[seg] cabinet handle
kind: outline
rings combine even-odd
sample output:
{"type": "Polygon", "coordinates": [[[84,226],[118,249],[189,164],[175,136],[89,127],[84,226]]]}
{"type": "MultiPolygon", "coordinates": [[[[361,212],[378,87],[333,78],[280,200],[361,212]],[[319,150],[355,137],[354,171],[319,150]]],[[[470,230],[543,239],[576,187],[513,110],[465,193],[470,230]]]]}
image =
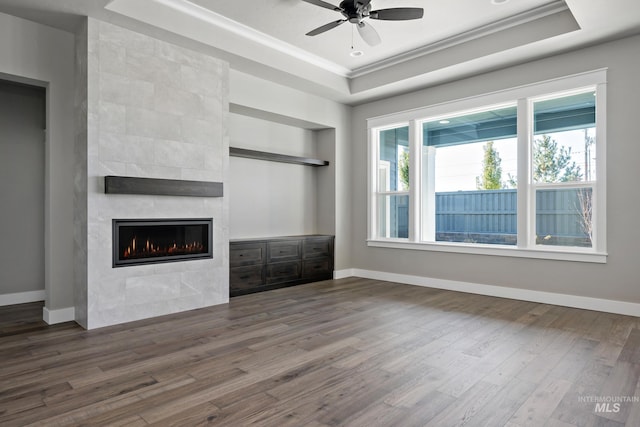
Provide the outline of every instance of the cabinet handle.
{"type": "Polygon", "coordinates": [[[251,276],[247,275],[242,276],[238,277],[243,280],[246,279],[247,279],[251,276]]]}

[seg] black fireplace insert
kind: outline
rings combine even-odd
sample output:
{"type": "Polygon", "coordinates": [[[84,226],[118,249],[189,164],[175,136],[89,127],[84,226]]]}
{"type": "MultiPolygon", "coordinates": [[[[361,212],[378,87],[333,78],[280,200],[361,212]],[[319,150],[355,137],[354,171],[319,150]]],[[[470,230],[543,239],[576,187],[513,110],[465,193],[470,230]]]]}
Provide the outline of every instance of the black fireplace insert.
{"type": "Polygon", "coordinates": [[[113,219],[113,267],[119,267],[144,264],[173,262],[207,258],[212,258],[212,219],[113,219]]]}

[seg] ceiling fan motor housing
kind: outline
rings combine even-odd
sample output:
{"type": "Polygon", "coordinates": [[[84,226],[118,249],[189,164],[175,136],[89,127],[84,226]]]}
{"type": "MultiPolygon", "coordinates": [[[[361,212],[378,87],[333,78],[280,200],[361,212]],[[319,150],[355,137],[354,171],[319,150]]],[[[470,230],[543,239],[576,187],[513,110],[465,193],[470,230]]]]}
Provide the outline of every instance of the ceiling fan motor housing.
{"type": "Polygon", "coordinates": [[[345,0],[340,3],[339,7],[343,15],[350,23],[359,24],[362,20],[368,16],[371,9],[370,1],[352,0],[345,0]]]}

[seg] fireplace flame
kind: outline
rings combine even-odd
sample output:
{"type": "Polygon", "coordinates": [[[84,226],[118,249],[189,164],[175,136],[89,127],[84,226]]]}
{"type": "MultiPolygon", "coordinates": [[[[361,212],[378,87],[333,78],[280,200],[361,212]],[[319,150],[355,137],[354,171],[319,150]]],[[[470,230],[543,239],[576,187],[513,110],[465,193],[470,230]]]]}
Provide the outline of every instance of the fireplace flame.
{"type": "Polygon", "coordinates": [[[137,236],[133,236],[131,243],[123,252],[123,259],[130,259],[174,255],[180,255],[196,253],[201,253],[205,251],[204,245],[201,243],[196,241],[179,245],[175,241],[167,247],[163,247],[159,244],[155,243],[148,237],[142,248],[138,248],[137,241],[137,236]]]}

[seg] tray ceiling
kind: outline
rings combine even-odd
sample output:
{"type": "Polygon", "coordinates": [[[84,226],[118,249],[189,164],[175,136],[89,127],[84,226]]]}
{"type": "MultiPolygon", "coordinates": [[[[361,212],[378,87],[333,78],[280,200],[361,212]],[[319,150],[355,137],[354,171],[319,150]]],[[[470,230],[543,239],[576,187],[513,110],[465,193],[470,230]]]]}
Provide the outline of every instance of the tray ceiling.
{"type": "MultiPolygon", "coordinates": [[[[633,0],[586,1],[576,0],[372,0],[373,9],[400,7],[421,7],[425,9],[424,19],[412,21],[395,21],[367,20],[381,36],[382,43],[372,48],[363,42],[352,24],[347,23],[315,37],[304,36],[308,31],[341,18],[339,13],[298,0],[264,0],[248,2],[217,0],[62,0],[44,2],[39,0],[0,0],[0,11],[73,32],[83,16],[90,16],[211,54],[228,61],[234,69],[349,104],[354,104],[487,71],[634,34],[640,33],[640,2],[633,0]],[[358,58],[350,55],[354,49],[363,52],[358,58]]],[[[340,0],[324,0],[337,6],[340,0]]]]}

